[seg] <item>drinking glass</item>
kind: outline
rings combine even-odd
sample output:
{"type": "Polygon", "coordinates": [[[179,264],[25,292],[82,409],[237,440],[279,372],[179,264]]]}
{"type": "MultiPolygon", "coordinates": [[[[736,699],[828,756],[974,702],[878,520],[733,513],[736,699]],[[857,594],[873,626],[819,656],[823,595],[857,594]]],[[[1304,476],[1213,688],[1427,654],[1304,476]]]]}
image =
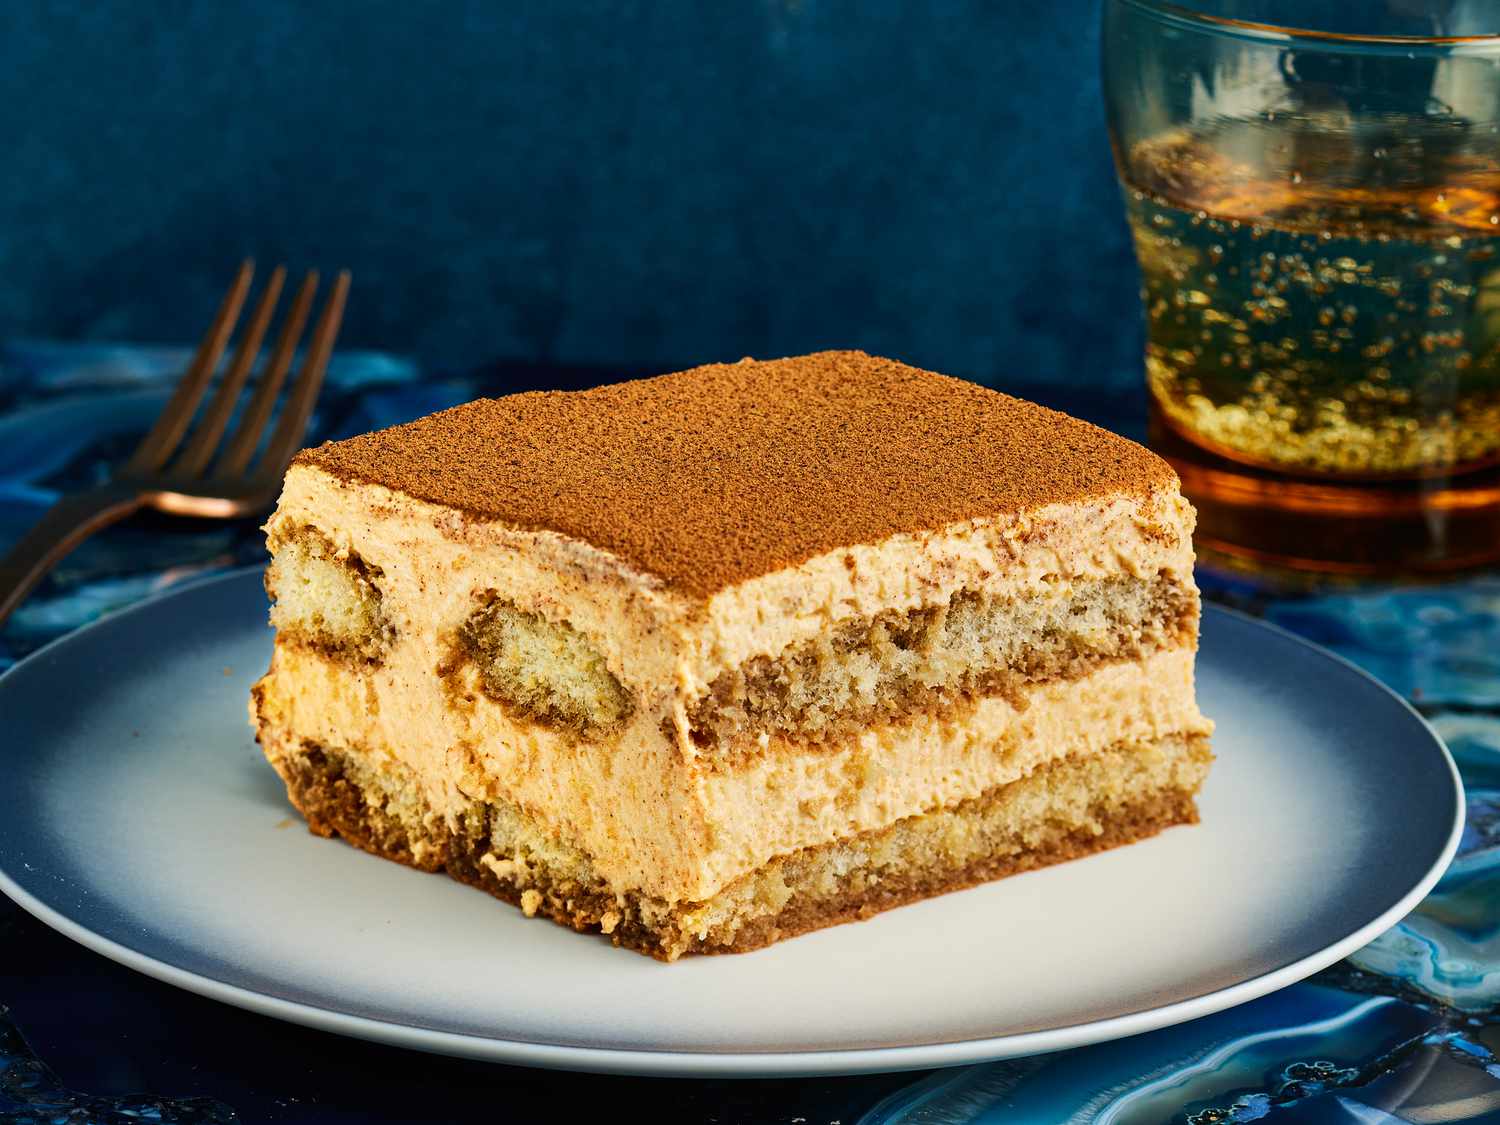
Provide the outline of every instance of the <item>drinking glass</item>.
{"type": "Polygon", "coordinates": [[[1199,513],[1199,547],[1243,560],[1354,574],[1443,571],[1500,560],[1500,37],[1500,4],[1493,0],[1193,0],[1187,6],[1153,0],[1105,0],[1103,70],[1110,133],[1141,273],[1152,444],[1174,465],[1199,513]]]}

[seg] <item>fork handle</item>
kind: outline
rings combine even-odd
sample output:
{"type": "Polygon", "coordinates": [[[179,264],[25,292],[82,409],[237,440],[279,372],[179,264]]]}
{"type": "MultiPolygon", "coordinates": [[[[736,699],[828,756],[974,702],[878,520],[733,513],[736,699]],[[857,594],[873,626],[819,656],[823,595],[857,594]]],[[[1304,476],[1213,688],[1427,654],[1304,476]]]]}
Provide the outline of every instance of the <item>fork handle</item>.
{"type": "Polygon", "coordinates": [[[98,488],[64,496],[45,512],[40,521],[23,536],[0,562],[0,625],[4,622],[47,573],[63,558],[96,532],[142,508],[147,498],[139,489],[122,485],[108,484],[98,488]]]}

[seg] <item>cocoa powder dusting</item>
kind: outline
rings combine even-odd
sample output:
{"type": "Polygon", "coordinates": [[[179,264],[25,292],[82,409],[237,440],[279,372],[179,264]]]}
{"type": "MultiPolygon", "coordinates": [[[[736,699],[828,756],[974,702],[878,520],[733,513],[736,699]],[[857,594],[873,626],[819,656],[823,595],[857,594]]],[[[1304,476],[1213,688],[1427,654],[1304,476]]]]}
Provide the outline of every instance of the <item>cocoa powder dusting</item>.
{"type": "Polygon", "coordinates": [[[894,534],[939,529],[957,521],[1161,488],[1176,481],[1168,464],[1133,442],[1063,414],[969,383],[851,350],[767,361],[746,360],[576,392],[542,392],[479,400],[404,425],[303,451],[294,463],[319,468],[347,482],[377,484],[425,501],[525,529],[549,529],[589,542],[698,597],[841,547],[878,542],[894,534]]]}

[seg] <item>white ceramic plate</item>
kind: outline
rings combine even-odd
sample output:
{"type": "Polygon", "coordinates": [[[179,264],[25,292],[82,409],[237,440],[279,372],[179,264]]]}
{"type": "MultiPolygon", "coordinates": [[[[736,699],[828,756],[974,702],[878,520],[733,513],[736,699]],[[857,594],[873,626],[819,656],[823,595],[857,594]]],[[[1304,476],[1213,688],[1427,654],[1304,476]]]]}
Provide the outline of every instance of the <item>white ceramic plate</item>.
{"type": "Polygon", "coordinates": [[[0,678],[0,888],[48,924],[98,952],[153,976],[232,1004],[319,1028],[427,1050],[536,1066],[677,1075],[785,1075],[890,1070],[972,1062],[1086,1044],[1175,1023],[1257,997],[1333,963],[1402,917],[1434,883],[1456,848],[1464,808],[1456,770],[1436,736],[1404,702],[1352,666],[1275,628],[1217,609],[1207,610],[1199,669],[1202,708],[1218,722],[1216,764],[1201,800],[1202,822],[1117,851],[925,902],[744,955],[687,959],[668,966],[522,914],[484,894],[307,834],[252,740],[246,720],[247,689],[267,663],[270,641],[259,571],[238,573],[123,612],[45,649],[0,678]]]}

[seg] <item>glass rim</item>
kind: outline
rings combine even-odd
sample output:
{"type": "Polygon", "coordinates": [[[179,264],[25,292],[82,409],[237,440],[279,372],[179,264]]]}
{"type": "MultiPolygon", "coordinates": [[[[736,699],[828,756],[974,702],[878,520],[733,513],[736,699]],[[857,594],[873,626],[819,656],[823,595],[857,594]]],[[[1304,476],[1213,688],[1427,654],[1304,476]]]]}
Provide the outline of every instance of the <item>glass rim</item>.
{"type": "Polygon", "coordinates": [[[1408,50],[1425,48],[1500,50],[1500,34],[1442,36],[1394,35],[1327,31],[1316,28],[1273,24],[1211,14],[1172,0],[1114,0],[1115,3],[1137,8],[1175,23],[1202,30],[1240,38],[1283,42],[1296,41],[1357,49],[1362,46],[1402,48],[1408,50]]]}

